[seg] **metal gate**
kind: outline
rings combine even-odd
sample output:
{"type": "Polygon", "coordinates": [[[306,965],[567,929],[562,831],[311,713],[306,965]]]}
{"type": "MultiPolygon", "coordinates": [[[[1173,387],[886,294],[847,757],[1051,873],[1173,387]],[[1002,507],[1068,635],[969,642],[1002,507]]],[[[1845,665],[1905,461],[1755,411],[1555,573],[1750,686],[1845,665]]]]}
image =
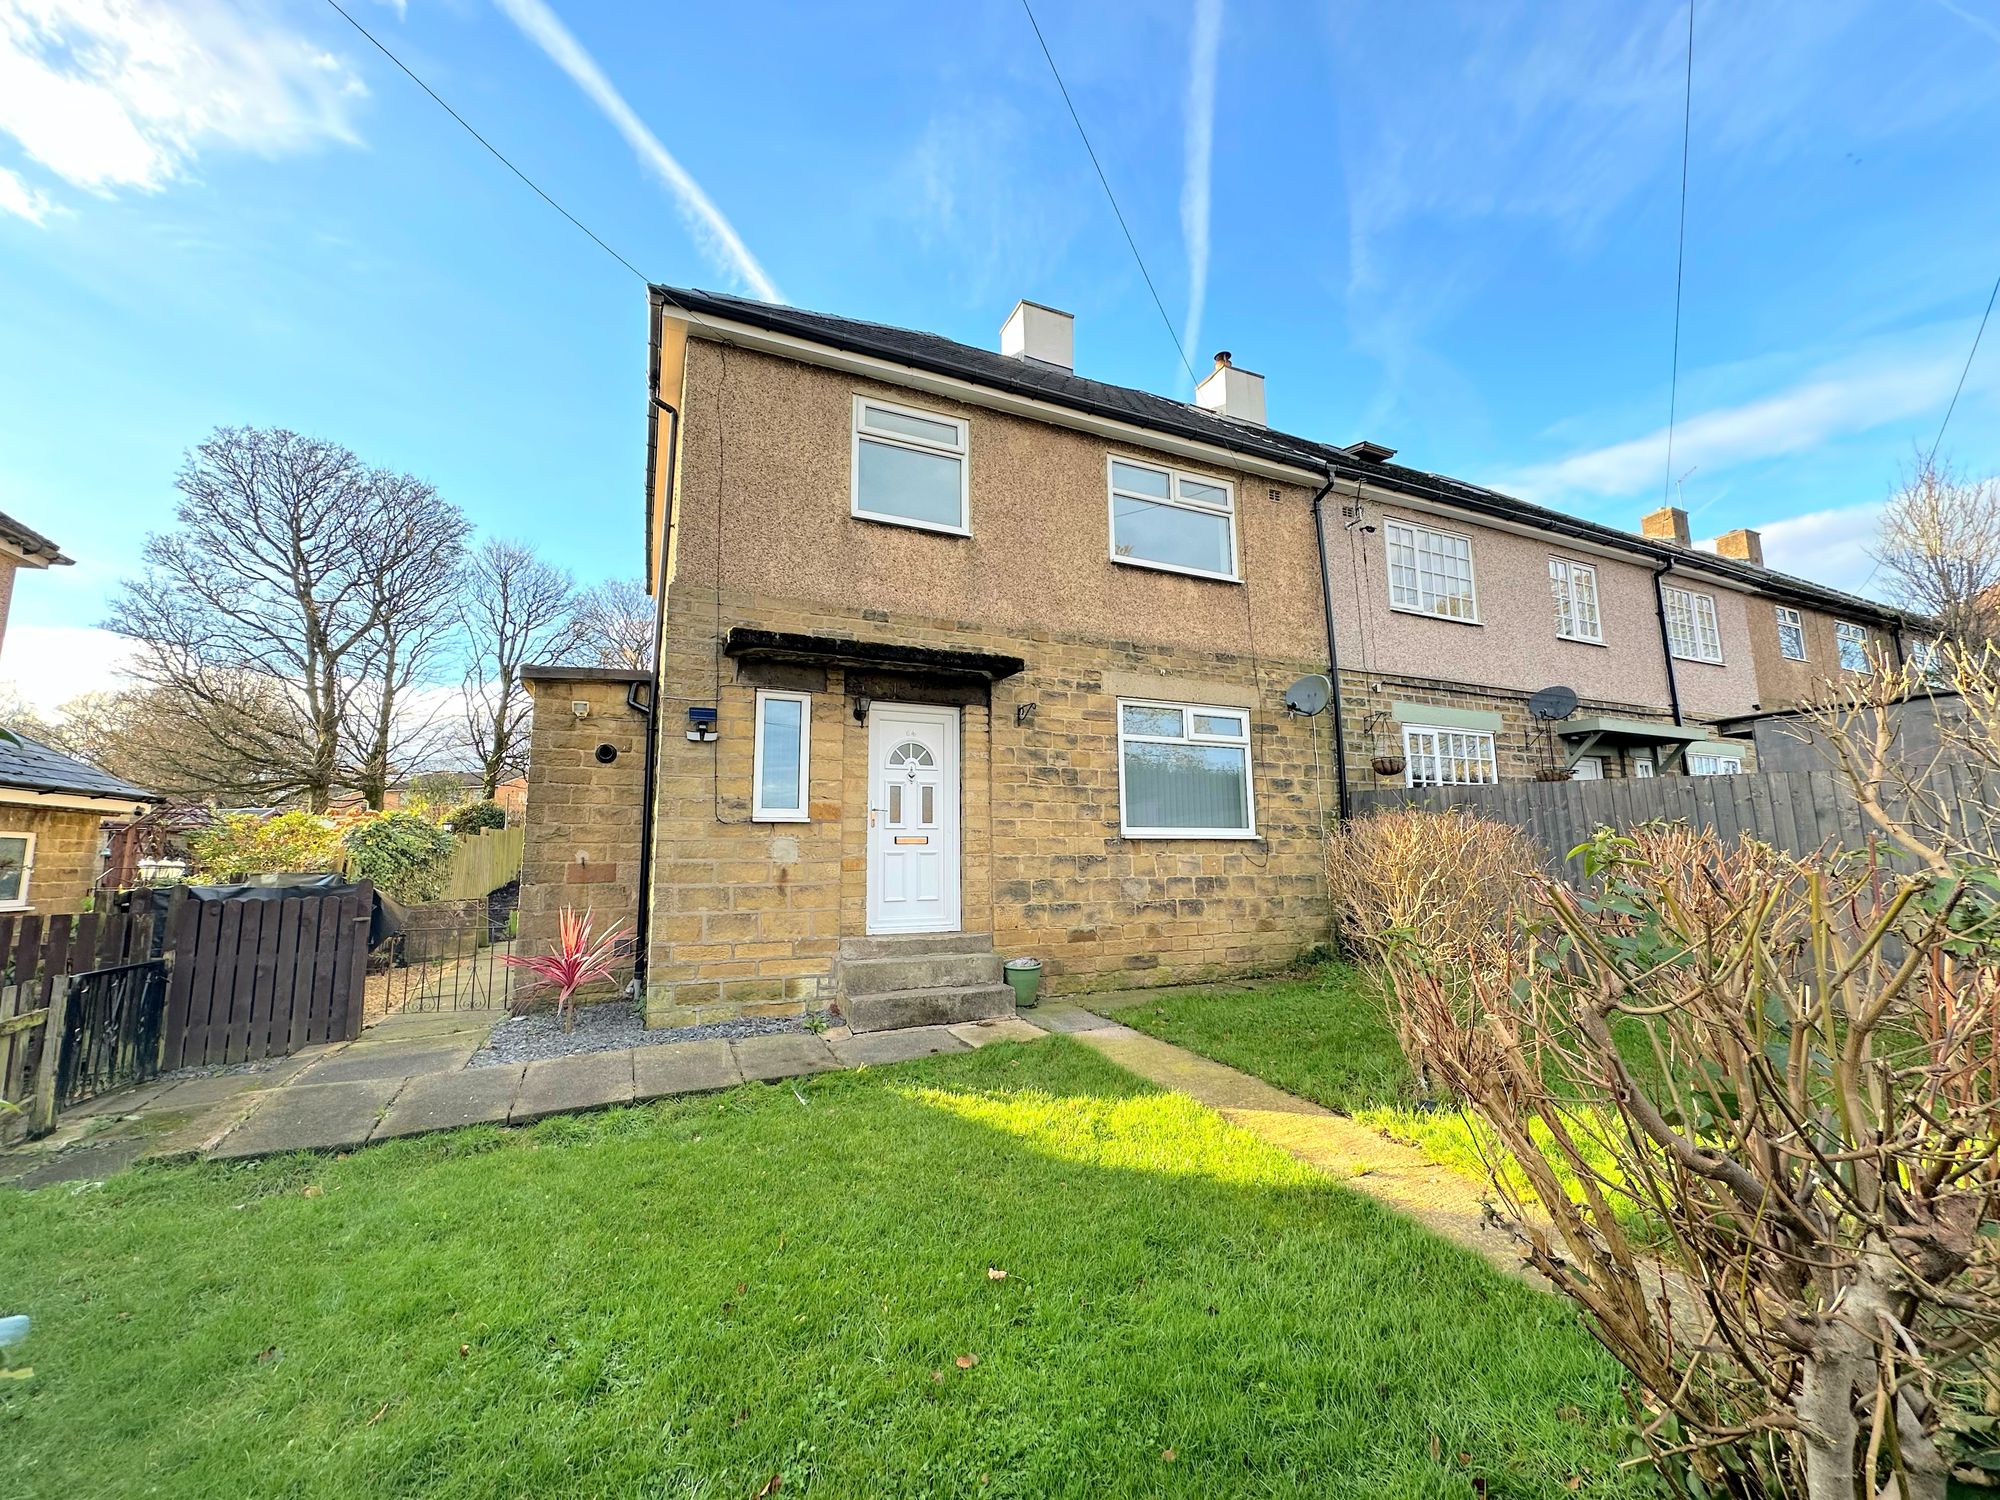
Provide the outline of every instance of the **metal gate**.
{"type": "Polygon", "coordinates": [[[58,1110],[116,1087],[142,1082],[158,1075],[166,992],[166,965],[161,960],[146,960],[80,972],[69,976],[55,1089],[58,1110]]]}

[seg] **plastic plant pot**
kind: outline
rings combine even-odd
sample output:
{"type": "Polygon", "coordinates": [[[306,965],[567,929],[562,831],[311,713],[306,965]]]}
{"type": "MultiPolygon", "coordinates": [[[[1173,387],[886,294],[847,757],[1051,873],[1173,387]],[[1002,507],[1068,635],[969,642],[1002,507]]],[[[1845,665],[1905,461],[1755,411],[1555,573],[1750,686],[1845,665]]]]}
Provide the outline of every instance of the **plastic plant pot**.
{"type": "Polygon", "coordinates": [[[1008,960],[1004,966],[1004,977],[1014,991],[1016,1006],[1022,1008],[1033,1007],[1036,1003],[1041,976],[1042,964],[1038,959],[1022,957],[1008,960]]]}

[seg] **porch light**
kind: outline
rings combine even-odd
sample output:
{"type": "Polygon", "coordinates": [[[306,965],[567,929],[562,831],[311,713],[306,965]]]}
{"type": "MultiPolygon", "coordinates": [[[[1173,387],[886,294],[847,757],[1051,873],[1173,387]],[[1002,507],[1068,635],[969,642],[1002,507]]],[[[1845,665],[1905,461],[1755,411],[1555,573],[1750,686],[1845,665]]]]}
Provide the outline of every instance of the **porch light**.
{"type": "Polygon", "coordinates": [[[714,742],[717,738],[717,711],[715,707],[691,706],[687,709],[688,729],[685,737],[692,742],[714,742]]]}

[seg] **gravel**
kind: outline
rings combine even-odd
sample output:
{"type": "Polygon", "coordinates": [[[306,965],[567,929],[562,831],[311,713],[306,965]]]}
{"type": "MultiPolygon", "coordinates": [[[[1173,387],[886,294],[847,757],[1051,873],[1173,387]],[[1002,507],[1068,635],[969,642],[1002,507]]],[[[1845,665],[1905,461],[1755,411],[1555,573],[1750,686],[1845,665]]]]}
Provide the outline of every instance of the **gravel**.
{"type": "Polygon", "coordinates": [[[471,1056],[468,1067],[515,1065],[557,1057],[697,1040],[732,1039],[807,1031],[828,1022],[824,1012],[805,1017],[771,1017],[739,1018],[686,1027],[647,1030],[640,1010],[627,1000],[580,1006],[572,1030],[564,1032],[552,1012],[539,1012],[507,1019],[494,1028],[484,1045],[471,1056]]]}

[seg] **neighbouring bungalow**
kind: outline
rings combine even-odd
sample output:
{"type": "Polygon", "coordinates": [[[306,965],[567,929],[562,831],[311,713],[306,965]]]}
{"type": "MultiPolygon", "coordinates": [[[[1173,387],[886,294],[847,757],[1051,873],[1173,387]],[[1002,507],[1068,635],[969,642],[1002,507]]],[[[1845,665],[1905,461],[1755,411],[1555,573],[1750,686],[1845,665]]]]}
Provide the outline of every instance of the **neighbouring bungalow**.
{"type": "Polygon", "coordinates": [[[1764,568],[1754,531],[1694,543],[1684,511],[1664,507],[1627,532],[1401,464],[1379,443],[1328,444],[1267,426],[1264,379],[1220,354],[1190,403],[1079,376],[1069,315],[1023,301],[993,348],[710,293],[653,289],[645,567],[661,607],[657,668],[637,671],[537,666],[520,933],[526,946],[548,942],[564,905],[635,928],[633,979],[650,1024],[837,1007],[855,1028],[974,1018],[1007,1006],[1001,959],[1038,957],[1054,990],[1183,983],[1279,966],[1327,933],[1322,833],[1357,788],[1529,778],[1731,774],[1754,766],[1755,746],[1721,726],[1800,695],[1809,680],[1896,655],[1919,623],[1886,607],[1764,568]]]}
{"type": "Polygon", "coordinates": [[[0,739],[0,912],[75,913],[88,909],[105,861],[110,829],[140,816],[162,800],[158,795],[27,738],[0,739]]]}

